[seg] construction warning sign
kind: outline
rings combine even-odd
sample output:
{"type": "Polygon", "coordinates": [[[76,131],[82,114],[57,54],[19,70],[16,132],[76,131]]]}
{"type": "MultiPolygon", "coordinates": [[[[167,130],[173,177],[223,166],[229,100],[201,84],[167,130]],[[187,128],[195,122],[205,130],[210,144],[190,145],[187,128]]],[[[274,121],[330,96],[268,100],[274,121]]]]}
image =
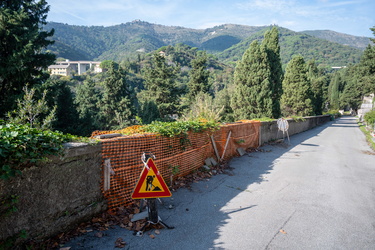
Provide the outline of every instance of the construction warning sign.
{"type": "Polygon", "coordinates": [[[146,165],[143,169],[139,180],[133,192],[132,197],[134,199],[155,198],[166,197],[170,197],[171,193],[169,189],[164,181],[152,159],[153,158],[149,158],[146,165]]]}

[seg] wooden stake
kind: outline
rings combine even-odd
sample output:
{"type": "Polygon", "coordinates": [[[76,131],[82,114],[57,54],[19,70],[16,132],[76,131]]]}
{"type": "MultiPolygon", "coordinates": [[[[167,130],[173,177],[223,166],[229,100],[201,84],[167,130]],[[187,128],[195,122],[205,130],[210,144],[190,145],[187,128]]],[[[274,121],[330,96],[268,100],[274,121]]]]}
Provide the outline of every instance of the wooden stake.
{"type": "Polygon", "coordinates": [[[214,140],[213,135],[211,135],[211,138],[212,142],[215,152],[216,156],[218,160],[219,162],[220,160],[219,153],[218,152],[215,141],[214,140]]]}
{"type": "Polygon", "coordinates": [[[229,141],[231,135],[231,131],[230,130],[226,141],[226,142],[222,156],[220,160],[220,161],[223,160],[225,154],[229,141]]]}

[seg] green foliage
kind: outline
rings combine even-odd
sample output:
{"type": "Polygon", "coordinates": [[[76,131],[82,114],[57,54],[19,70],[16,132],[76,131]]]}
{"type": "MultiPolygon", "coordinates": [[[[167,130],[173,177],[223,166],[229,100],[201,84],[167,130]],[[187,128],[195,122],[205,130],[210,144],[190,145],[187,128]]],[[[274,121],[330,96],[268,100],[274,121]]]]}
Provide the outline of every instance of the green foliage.
{"type": "MultiPolygon", "coordinates": [[[[332,66],[343,66],[352,63],[358,63],[362,52],[361,50],[325,40],[313,37],[299,32],[295,32],[281,27],[277,27],[280,33],[280,56],[282,64],[285,65],[291,60],[294,55],[300,54],[307,60],[315,59],[317,65],[321,67],[328,68],[332,66]]],[[[217,54],[219,59],[225,62],[231,62],[240,60],[241,56],[255,39],[259,41],[263,39],[263,35],[269,27],[263,28],[259,32],[259,30],[237,44],[217,54]]]]}
{"type": "Polygon", "coordinates": [[[32,164],[43,159],[49,155],[56,155],[62,152],[63,147],[63,143],[77,139],[76,137],[68,134],[63,134],[60,132],[55,132],[48,130],[41,130],[25,125],[6,123],[4,121],[0,121],[0,161],[2,164],[0,171],[0,179],[7,179],[21,172],[22,167],[32,164]]]}
{"type": "Polygon", "coordinates": [[[209,94],[201,92],[196,95],[196,96],[190,108],[190,111],[186,113],[183,117],[183,120],[189,121],[190,120],[202,120],[215,121],[217,122],[221,120],[221,116],[220,116],[224,108],[224,106],[220,107],[219,106],[215,106],[213,102],[213,99],[209,94]]]}
{"type": "Polygon", "coordinates": [[[316,115],[318,115],[322,114],[324,103],[325,102],[324,95],[325,86],[327,85],[328,79],[323,73],[321,70],[319,70],[315,62],[315,60],[311,60],[307,62],[307,71],[308,77],[311,83],[311,90],[313,95],[312,98],[313,107],[314,111],[312,112],[316,115]]]}
{"type": "Polygon", "coordinates": [[[360,122],[358,122],[359,127],[361,131],[365,134],[366,138],[366,140],[372,149],[375,151],[375,142],[373,140],[373,136],[370,132],[370,131],[367,130],[365,125],[360,122]]]}
{"type": "Polygon", "coordinates": [[[207,69],[207,57],[206,53],[203,53],[203,54],[197,57],[191,61],[191,68],[192,68],[189,72],[189,82],[187,83],[188,89],[188,95],[191,102],[192,102],[197,94],[201,92],[206,93],[208,92],[210,87],[209,84],[209,72],[207,69]]]}
{"type": "Polygon", "coordinates": [[[32,127],[40,129],[50,129],[54,120],[56,109],[56,105],[50,112],[45,99],[47,92],[47,90],[44,91],[41,99],[37,100],[34,99],[35,89],[33,88],[29,91],[27,85],[23,89],[24,93],[25,93],[22,100],[17,100],[17,110],[11,111],[13,112],[8,113],[8,118],[10,123],[28,124],[32,127]]]}
{"type": "Polygon", "coordinates": [[[155,121],[150,124],[143,127],[144,131],[147,132],[159,134],[163,136],[170,137],[178,136],[185,134],[189,131],[198,133],[210,130],[211,131],[219,129],[219,123],[212,121],[199,121],[185,121],[165,122],[155,121]]]}
{"type": "Polygon", "coordinates": [[[2,216],[7,216],[12,213],[18,211],[17,205],[19,202],[19,196],[15,195],[7,195],[9,196],[4,196],[0,197],[0,220],[2,216]]]}
{"type": "Polygon", "coordinates": [[[86,136],[90,135],[92,131],[97,130],[103,127],[100,123],[100,107],[99,102],[102,96],[95,83],[92,79],[86,79],[82,84],[78,85],[76,89],[76,93],[74,101],[77,106],[77,110],[79,114],[80,122],[81,126],[79,126],[81,131],[80,135],[86,136]]]}
{"type": "Polygon", "coordinates": [[[234,81],[235,89],[233,95],[232,94],[231,106],[234,112],[234,119],[249,119],[262,116],[272,117],[272,88],[270,80],[271,78],[271,71],[270,66],[267,60],[267,52],[264,46],[260,46],[258,42],[254,41],[246,51],[243,56],[241,61],[238,62],[234,75],[234,81]]]}
{"type": "Polygon", "coordinates": [[[54,121],[52,123],[52,129],[60,131],[66,133],[72,133],[80,136],[80,126],[77,125],[80,124],[79,116],[76,105],[74,102],[74,96],[69,86],[70,82],[68,80],[64,80],[55,78],[51,78],[41,86],[42,91],[47,91],[48,95],[46,96],[47,106],[50,109],[56,107],[56,113],[54,121]]]}
{"type": "Polygon", "coordinates": [[[270,78],[272,94],[272,115],[275,119],[281,116],[280,101],[282,94],[282,89],[283,73],[280,55],[279,34],[277,27],[273,27],[270,31],[266,31],[262,44],[265,48],[267,53],[267,59],[270,67],[271,73],[270,78]]]}
{"type": "Polygon", "coordinates": [[[169,115],[175,114],[178,112],[179,92],[175,82],[177,72],[180,68],[170,65],[168,65],[164,56],[154,53],[152,59],[149,66],[145,67],[143,70],[144,83],[146,90],[142,91],[143,92],[143,100],[139,100],[144,104],[148,101],[152,101],[156,105],[161,119],[169,119],[169,115]]]}
{"type": "Polygon", "coordinates": [[[335,73],[330,83],[328,92],[329,98],[330,108],[333,109],[340,109],[340,93],[342,92],[343,86],[341,76],[339,72],[335,72],[335,73]]]}
{"type": "Polygon", "coordinates": [[[311,84],[308,78],[307,73],[306,65],[303,57],[299,55],[295,57],[291,60],[287,66],[284,78],[283,84],[284,92],[281,99],[282,111],[285,116],[290,116],[294,115],[303,116],[308,116],[313,114],[312,93],[311,88],[311,84]]]}
{"type": "Polygon", "coordinates": [[[119,65],[112,62],[107,73],[107,77],[104,82],[104,88],[103,97],[101,103],[101,112],[102,124],[106,126],[105,128],[119,128],[124,127],[131,124],[134,116],[133,94],[130,89],[130,87],[127,83],[126,78],[126,72],[119,65]]]}
{"type": "Polygon", "coordinates": [[[375,127],[375,110],[371,110],[373,111],[367,112],[364,116],[364,120],[368,126],[372,128],[374,131],[375,127]]]}
{"type": "Polygon", "coordinates": [[[8,111],[14,109],[15,99],[21,94],[23,86],[27,83],[32,87],[48,78],[49,75],[44,71],[54,62],[55,58],[54,54],[49,53],[42,51],[54,41],[47,39],[53,35],[54,31],[42,31],[40,26],[46,24],[46,19],[49,8],[45,0],[36,1],[30,0],[2,0],[0,3],[0,94],[0,118],[4,116],[8,111]]]}
{"type": "Polygon", "coordinates": [[[291,116],[292,119],[297,122],[302,122],[307,120],[303,117],[301,116],[291,116]]]}

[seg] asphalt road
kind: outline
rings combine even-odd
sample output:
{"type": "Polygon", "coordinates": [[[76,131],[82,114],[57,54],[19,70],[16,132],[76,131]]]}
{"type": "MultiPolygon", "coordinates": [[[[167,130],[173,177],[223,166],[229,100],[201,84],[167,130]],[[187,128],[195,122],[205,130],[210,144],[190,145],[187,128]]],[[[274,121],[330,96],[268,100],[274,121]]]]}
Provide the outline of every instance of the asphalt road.
{"type": "Polygon", "coordinates": [[[290,138],[290,145],[278,144],[263,146],[261,151],[248,154],[231,160],[230,166],[234,168],[230,173],[217,175],[208,180],[193,184],[192,189],[180,189],[173,193],[172,198],[164,198],[164,206],[159,206],[159,214],[163,221],[176,229],[161,229],[158,236],[152,229],[150,233],[155,234],[154,240],[146,234],[142,237],[133,236],[127,229],[117,228],[105,231],[102,238],[95,237],[93,232],[74,239],[64,246],[73,249],[114,249],[116,239],[120,237],[127,243],[124,249],[292,249],[375,249],[375,155],[366,142],[353,117],[344,117],[290,138]],[[173,205],[174,209],[168,209],[168,205],[173,205]]]}

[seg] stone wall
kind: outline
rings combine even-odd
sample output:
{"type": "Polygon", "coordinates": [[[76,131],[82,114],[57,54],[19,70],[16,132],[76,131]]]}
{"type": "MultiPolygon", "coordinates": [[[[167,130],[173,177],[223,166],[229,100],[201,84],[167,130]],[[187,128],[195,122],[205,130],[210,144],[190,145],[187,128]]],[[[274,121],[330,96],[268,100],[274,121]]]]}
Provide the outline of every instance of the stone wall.
{"type": "Polygon", "coordinates": [[[67,145],[64,156],[53,156],[49,161],[41,163],[36,166],[28,168],[22,171],[22,175],[17,176],[7,180],[0,180],[0,194],[2,199],[10,197],[17,197],[14,205],[18,210],[14,212],[6,213],[6,204],[0,205],[0,240],[3,240],[11,236],[15,236],[22,231],[26,232],[28,238],[41,239],[70,229],[81,222],[106,209],[106,205],[100,188],[101,176],[101,144],[90,146],[86,144],[71,143],[67,145]]]}
{"type": "MultiPolygon", "coordinates": [[[[89,219],[94,215],[106,210],[107,206],[106,202],[101,191],[102,159],[101,151],[102,144],[92,145],[72,143],[68,144],[63,157],[52,157],[50,161],[41,163],[37,166],[25,169],[21,175],[6,181],[0,179],[0,196],[3,200],[12,196],[18,197],[14,205],[17,211],[6,214],[6,205],[0,203],[0,241],[18,234],[22,231],[26,231],[28,239],[42,239],[73,228],[81,222],[89,219]]],[[[288,120],[289,126],[289,136],[299,133],[329,121],[331,117],[327,116],[307,117],[305,121],[297,122],[293,120],[288,120]]],[[[278,133],[278,129],[276,121],[262,122],[259,139],[260,144],[283,137],[282,131],[278,133]]]]}
{"type": "MultiPolygon", "coordinates": [[[[331,120],[331,115],[321,115],[323,116],[304,117],[304,121],[296,121],[292,119],[287,119],[289,126],[288,132],[289,136],[311,129],[318,125],[323,124],[331,120]]],[[[262,145],[267,142],[278,139],[283,138],[283,132],[278,130],[277,120],[269,122],[261,122],[261,126],[259,140],[259,144],[262,145]]],[[[284,134],[285,138],[288,135],[284,134]]]]}

